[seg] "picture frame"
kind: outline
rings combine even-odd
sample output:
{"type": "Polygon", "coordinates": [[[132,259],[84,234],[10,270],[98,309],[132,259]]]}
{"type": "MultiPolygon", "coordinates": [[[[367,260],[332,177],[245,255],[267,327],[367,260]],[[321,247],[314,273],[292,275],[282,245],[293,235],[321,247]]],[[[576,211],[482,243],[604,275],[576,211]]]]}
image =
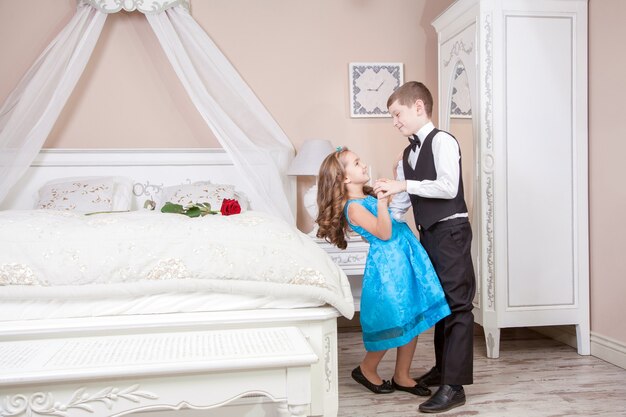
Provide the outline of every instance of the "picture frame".
{"type": "Polygon", "coordinates": [[[349,64],[350,116],[354,118],[390,117],[386,104],[389,97],[399,86],[403,84],[403,64],[398,62],[355,62],[349,64]]]}

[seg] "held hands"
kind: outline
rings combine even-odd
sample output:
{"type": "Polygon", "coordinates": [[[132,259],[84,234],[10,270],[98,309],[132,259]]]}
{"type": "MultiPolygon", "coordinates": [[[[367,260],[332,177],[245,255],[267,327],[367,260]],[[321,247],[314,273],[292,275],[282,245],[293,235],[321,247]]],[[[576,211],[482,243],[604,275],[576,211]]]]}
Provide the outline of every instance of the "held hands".
{"type": "Polygon", "coordinates": [[[390,203],[392,196],[388,195],[389,196],[385,196],[383,191],[378,191],[380,192],[376,192],[376,196],[378,200],[378,202],[387,205],[390,203]]]}
{"type": "Polygon", "coordinates": [[[386,197],[406,191],[406,181],[401,181],[391,180],[383,178],[376,181],[373,188],[378,198],[386,197]]]}

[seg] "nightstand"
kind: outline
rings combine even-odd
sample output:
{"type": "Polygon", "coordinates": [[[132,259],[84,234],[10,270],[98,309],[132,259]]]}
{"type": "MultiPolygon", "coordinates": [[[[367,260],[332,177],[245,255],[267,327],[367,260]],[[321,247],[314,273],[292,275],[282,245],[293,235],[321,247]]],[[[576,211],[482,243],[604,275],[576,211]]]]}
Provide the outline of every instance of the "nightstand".
{"type": "Polygon", "coordinates": [[[327,252],[333,261],[339,265],[348,277],[350,283],[356,311],[360,311],[360,304],[362,281],[367,255],[370,245],[359,236],[351,236],[347,241],[347,248],[343,250],[336,247],[321,239],[314,238],[315,242],[327,252]]]}

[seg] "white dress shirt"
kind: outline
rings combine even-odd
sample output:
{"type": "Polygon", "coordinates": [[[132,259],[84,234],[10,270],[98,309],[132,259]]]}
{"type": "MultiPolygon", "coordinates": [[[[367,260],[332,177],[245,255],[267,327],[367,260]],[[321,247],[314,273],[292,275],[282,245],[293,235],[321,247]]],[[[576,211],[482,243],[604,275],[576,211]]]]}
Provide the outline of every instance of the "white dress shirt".
{"type": "MultiPolygon", "coordinates": [[[[440,131],[434,137],[432,141],[432,148],[437,178],[433,180],[407,180],[407,191],[394,196],[389,207],[394,218],[399,221],[403,221],[404,215],[412,205],[408,194],[412,194],[428,198],[452,199],[457,196],[459,184],[459,168],[460,150],[457,142],[448,132],[440,131]]],[[[429,122],[416,133],[422,144],[434,128],[433,122],[429,122]]],[[[415,168],[421,147],[409,151],[408,162],[413,169],[415,168]]],[[[405,181],[403,163],[401,159],[396,166],[396,180],[405,181]]],[[[443,219],[441,221],[459,217],[467,217],[468,213],[457,213],[443,219]]]]}

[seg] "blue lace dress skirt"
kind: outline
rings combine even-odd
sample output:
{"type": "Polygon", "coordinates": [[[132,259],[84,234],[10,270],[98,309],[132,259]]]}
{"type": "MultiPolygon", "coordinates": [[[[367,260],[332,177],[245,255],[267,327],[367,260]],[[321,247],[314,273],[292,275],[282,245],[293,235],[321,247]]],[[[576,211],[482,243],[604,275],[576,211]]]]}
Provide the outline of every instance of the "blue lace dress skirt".
{"type": "Polygon", "coordinates": [[[349,200],[344,208],[344,212],[351,228],[366,239],[370,245],[363,279],[360,312],[360,321],[363,333],[364,346],[367,351],[379,351],[404,345],[448,315],[450,311],[442,288],[433,266],[425,250],[407,224],[392,219],[392,237],[386,241],[380,239],[358,226],[351,223],[347,213],[350,204],[360,204],[377,217],[377,199],[371,196],[361,199],[349,200]]]}

